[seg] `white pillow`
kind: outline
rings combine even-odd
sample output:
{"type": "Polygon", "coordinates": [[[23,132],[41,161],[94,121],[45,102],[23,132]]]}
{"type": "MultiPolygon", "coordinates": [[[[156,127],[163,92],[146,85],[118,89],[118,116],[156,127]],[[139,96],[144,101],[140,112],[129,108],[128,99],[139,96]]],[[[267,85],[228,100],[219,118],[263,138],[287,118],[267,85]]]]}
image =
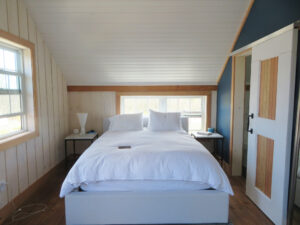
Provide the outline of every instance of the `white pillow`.
{"type": "Polygon", "coordinates": [[[157,112],[150,110],[150,113],[148,125],[148,129],[152,131],[177,131],[182,129],[181,126],[181,114],[178,112],[167,113],[157,112]]]}
{"type": "Polygon", "coordinates": [[[125,131],[142,130],[143,128],[143,113],[139,113],[137,114],[123,114],[114,116],[109,118],[110,125],[108,130],[111,131],[125,131]]]}

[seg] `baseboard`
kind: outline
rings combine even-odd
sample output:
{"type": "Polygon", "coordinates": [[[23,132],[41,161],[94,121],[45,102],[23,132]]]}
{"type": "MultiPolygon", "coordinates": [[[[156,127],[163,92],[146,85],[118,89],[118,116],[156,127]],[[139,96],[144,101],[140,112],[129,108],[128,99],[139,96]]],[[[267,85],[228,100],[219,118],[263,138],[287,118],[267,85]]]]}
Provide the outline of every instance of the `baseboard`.
{"type": "Polygon", "coordinates": [[[48,172],[38,179],[26,189],[21,193],[14,198],[13,200],[9,202],[1,209],[0,210],[0,225],[17,209],[15,208],[18,208],[28,199],[42,186],[46,183],[49,177],[55,172],[56,168],[60,167],[65,165],[63,160],[51,169],[48,172]],[[12,201],[15,203],[13,207],[12,201]]]}

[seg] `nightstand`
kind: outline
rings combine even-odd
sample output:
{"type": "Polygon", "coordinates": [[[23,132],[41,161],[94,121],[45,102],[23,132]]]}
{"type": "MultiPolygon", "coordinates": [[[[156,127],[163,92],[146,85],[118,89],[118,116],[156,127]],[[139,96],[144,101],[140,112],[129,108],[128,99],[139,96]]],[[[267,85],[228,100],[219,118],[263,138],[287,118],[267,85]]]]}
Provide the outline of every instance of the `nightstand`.
{"type": "Polygon", "coordinates": [[[224,138],[221,134],[217,133],[213,133],[209,135],[204,134],[200,134],[197,132],[192,132],[191,134],[195,139],[201,143],[201,141],[205,141],[212,140],[214,143],[214,150],[213,154],[217,159],[221,161],[221,165],[223,166],[224,150],[224,138]],[[220,154],[217,154],[216,148],[217,142],[221,142],[221,150],[220,154]]]}
{"type": "Polygon", "coordinates": [[[67,147],[67,143],[70,141],[74,142],[73,143],[73,156],[77,156],[79,154],[76,154],[76,147],[75,149],[76,142],[81,141],[90,141],[92,144],[98,137],[98,133],[94,132],[95,133],[87,133],[82,135],[80,134],[72,134],[68,136],[64,139],[65,141],[65,163],[67,168],[68,162],[67,147]]]}

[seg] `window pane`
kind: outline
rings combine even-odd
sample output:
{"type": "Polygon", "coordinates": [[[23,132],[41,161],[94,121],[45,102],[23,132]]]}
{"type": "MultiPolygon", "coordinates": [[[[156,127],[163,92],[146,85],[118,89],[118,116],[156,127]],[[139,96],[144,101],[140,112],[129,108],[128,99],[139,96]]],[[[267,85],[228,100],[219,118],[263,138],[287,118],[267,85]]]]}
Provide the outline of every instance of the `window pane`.
{"type": "Polygon", "coordinates": [[[190,100],[191,102],[190,101],[191,107],[191,111],[194,112],[202,112],[202,98],[194,98],[190,100]]]}
{"type": "Polygon", "coordinates": [[[4,51],[4,64],[5,70],[16,72],[17,71],[16,54],[16,53],[11,51],[5,50],[4,51]]]}
{"type": "Polygon", "coordinates": [[[187,112],[187,113],[191,111],[190,108],[190,99],[186,98],[180,98],[179,101],[179,111],[184,113],[187,112]]]}
{"type": "Polygon", "coordinates": [[[2,115],[9,114],[10,112],[9,96],[10,95],[1,95],[0,93],[0,115],[2,115]]]}
{"type": "Polygon", "coordinates": [[[172,98],[168,98],[167,101],[167,112],[177,112],[181,110],[179,110],[178,99],[172,98]]]}
{"type": "Polygon", "coordinates": [[[12,75],[8,76],[9,78],[9,89],[16,90],[20,89],[19,81],[19,77],[17,76],[12,75]]]}
{"type": "Polygon", "coordinates": [[[11,113],[17,113],[21,112],[21,95],[15,94],[17,95],[10,95],[11,101],[11,113]]]}
{"type": "Polygon", "coordinates": [[[145,116],[149,114],[149,109],[156,110],[158,111],[159,109],[159,100],[158,98],[148,97],[124,97],[123,104],[124,104],[123,109],[123,113],[138,113],[143,112],[145,116]]]}
{"type": "Polygon", "coordinates": [[[8,89],[8,80],[7,75],[1,74],[0,75],[0,89],[8,89]]]}
{"type": "Polygon", "coordinates": [[[3,49],[0,49],[0,69],[4,70],[4,58],[3,53],[4,55],[3,49]]]}
{"type": "Polygon", "coordinates": [[[193,117],[189,118],[189,131],[197,131],[202,130],[204,126],[203,126],[202,122],[203,122],[201,117],[193,117]]]}
{"type": "Polygon", "coordinates": [[[16,116],[14,117],[4,118],[0,118],[0,137],[2,136],[6,136],[10,134],[21,130],[22,129],[22,125],[21,116],[16,116]]]}

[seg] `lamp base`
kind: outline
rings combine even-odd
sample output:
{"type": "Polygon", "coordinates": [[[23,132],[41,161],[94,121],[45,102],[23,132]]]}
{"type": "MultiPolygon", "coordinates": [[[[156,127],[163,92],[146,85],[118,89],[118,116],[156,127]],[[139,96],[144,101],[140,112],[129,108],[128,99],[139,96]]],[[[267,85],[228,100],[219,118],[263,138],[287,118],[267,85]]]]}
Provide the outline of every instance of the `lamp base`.
{"type": "Polygon", "coordinates": [[[82,135],[86,134],[85,128],[81,128],[80,131],[80,135],[82,135]]]}

